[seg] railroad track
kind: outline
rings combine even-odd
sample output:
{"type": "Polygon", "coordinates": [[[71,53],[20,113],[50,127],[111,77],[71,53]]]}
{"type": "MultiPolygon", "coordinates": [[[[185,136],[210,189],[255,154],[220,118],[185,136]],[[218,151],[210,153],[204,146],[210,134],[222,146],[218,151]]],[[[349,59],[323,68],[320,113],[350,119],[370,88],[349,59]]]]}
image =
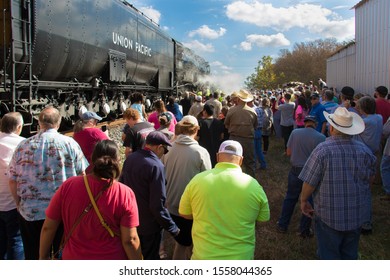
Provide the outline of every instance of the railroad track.
{"type": "MultiPolygon", "coordinates": [[[[103,129],[104,127],[109,130],[110,128],[120,126],[125,124],[126,122],[125,120],[121,119],[119,119],[119,120],[103,122],[99,122],[97,125],[97,127],[103,129]]],[[[67,136],[73,137],[73,130],[68,130],[61,133],[67,136]]]]}

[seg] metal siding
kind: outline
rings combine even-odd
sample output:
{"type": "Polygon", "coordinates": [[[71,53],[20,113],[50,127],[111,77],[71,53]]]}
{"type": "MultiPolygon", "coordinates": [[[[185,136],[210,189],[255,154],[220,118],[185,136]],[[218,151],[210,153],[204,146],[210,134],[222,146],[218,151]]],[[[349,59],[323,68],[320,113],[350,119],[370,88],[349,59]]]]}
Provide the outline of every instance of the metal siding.
{"type": "Polygon", "coordinates": [[[355,7],[355,43],[354,48],[349,47],[329,58],[327,62],[327,82],[339,88],[343,86],[342,84],[354,87],[355,91],[359,92],[372,94],[374,88],[380,85],[384,85],[390,88],[390,21],[389,17],[390,11],[390,0],[369,0],[367,1],[362,1],[355,7]],[[352,52],[356,53],[353,56],[352,52]]]}
{"type": "Polygon", "coordinates": [[[350,70],[355,68],[356,63],[355,62],[356,58],[355,51],[355,45],[352,45],[342,50],[331,57],[327,61],[327,84],[332,87],[336,87],[339,91],[344,86],[348,85],[353,86],[355,79],[355,72],[350,70]]]}

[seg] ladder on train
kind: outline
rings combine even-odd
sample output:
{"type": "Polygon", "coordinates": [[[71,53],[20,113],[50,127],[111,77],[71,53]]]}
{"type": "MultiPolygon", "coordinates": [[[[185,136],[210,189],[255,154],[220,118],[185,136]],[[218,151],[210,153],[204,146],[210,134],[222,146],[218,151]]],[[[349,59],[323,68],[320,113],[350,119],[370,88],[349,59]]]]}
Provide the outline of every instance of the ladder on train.
{"type": "MultiPolygon", "coordinates": [[[[22,0],[18,1],[11,1],[10,9],[11,23],[11,66],[10,80],[11,102],[11,111],[26,111],[25,107],[18,102],[18,88],[22,86],[27,87],[29,99],[28,100],[28,114],[32,116],[33,85],[32,66],[32,41],[31,0],[22,0]],[[24,68],[24,73],[27,77],[27,80],[24,80],[22,84],[18,82],[18,77],[16,77],[16,69],[19,67],[24,68]],[[21,59],[16,59],[15,51],[17,48],[22,50],[23,55],[21,59]]],[[[24,126],[31,125],[31,123],[26,123],[26,117],[24,126]]]]}

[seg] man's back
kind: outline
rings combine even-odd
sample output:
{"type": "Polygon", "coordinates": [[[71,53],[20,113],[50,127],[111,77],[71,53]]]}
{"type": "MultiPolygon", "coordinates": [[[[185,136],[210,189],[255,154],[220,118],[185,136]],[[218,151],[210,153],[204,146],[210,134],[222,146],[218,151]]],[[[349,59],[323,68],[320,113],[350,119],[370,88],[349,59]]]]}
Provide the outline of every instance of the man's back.
{"type": "Polygon", "coordinates": [[[253,259],[255,246],[255,225],[256,221],[267,221],[269,218],[269,210],[267,198],[262,188],[255,179],[242,172],[240,168],[235,164],[223,162],[217,164],[215,168],[197,175],[187,186],[180,203],[180,214],[189,215],[193,215],[194,220],[192,234],[194,245],[192,259],[253,259]]]}
{"type": "Polygon", "coordinates": [[[9,184],[7,176],[4,176],[4,174],[7,174],[7,170],[13,154],[18,144],[26,138],[22,137],[13,133],[10,134],[6,133],[0,132],[0,171],[2,175],[0,178],[0,211],[9,211],[16,208],[16,205],[9,188],[9,184]]]}
{"type": "Polygon", "coordinates": [[[167,179],[167,207],[170,213],[179,216],[178,209],[181,196],[186,186],[194,176],[203,171],[211,169],[210,156],[206,149],[199,145],[197,141],[186,135],[179,135],[169,152],[164,157],[163,161],[164,161],[167,179]]]}
{"type": "Polygon", "coordinates": [[[228,127],[231,136],[237,136],[247,138],[254,138],[254,131],[257,124],[257,115],[255,111],[251,108],[245,104],[243,105],[237,105],[231,108],[228,112],[224,122],[226,127],[228,127]]]}
{"type": "Polygon", "coordinates": [[[323,222],[336,230],[343,231],[359,228],[364,221],[364,212],[367,208],[368,198],[370,190],[369,185],[370,178],[375,172],[375,157],[366,145],[360,142],[352,139],[339,136],[331,136],[324,142],[318,145],[309,158],[299,176],[302,181],[306,182],[315,188],[313,195],[316,214],[320,217],[323,222]]]}
{"type": "Polygon", "coordinates": [[[292,166],[299,167],[303,167],[307,159],[315,147],[320,143],[324,141],[326,137],[322,134],[312,128],[301,128],[297,129],[294,129],[291,134],[287,146],[291,151],[291,155],[290,159],[292,166]]]}
{"type": "Polygon", "coordinates": [[[41,220],[45,219],[45,215],[44,211],[47,207],[51,198],[59,187],[66,179],[80,174],[84,171],[88,164],[83,154],[79,145],[71,138],[60,134],[55,130],[50,130],[40,133],[21,142],[14,154],[10,164],[10,178],[18,183],[18,194],[21,198],[20,203],[20,214],[28,221],[41,220]]]}

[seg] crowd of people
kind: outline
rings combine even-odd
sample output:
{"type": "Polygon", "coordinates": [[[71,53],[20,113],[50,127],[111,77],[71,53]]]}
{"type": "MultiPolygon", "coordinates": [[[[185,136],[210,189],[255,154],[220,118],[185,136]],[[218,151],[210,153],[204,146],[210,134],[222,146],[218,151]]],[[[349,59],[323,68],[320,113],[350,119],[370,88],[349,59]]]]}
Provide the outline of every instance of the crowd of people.
{"type": "Polygon", "coordinates": [[[382,182],[384,190],[383,201],[390,201],[390,106],[387,87],[378,86],[373,94],[355,93],[353,88],[346,86],[339,92],[321,80],[317,89],[312,83],[280,89],[251,92],[243,89],[228,95],[186,92],[180,99],[155,100],[152,112],[146,112],[142,94],[133,95],[132,106],[125,111],[123,116],[126,121],[122,135],[125,158],[122,168],[120,147],[96,126],[102,118],[93,112],[84,112],[75,126],[73,138],[57,133],[61,120],[60,112],[53,107],[46,107],[39,115],[40,132],[27,139],[19,136],[24,122],[20,113],[9,113],[2,117],[0,139],[0,161],[3,174],[0,181],[0,259],[167,259],[165,236],[170,235],[174,238],[173,259],[253,259],[256,245],[255,224],[271,219],[267,196],[261,185],[260,171],[270,168],[266,161],[271,134],[284,140],[283,155],[290,157],[291,167],[288,176],[286,192],[275,231],[282,234],[287,232],[296,205],[299,200],[302,213],[299,229],[300,238],[316,237],[319,259],[358,259],[359,235],[373,233],[371,187],[374,181],[382,182]]]}

